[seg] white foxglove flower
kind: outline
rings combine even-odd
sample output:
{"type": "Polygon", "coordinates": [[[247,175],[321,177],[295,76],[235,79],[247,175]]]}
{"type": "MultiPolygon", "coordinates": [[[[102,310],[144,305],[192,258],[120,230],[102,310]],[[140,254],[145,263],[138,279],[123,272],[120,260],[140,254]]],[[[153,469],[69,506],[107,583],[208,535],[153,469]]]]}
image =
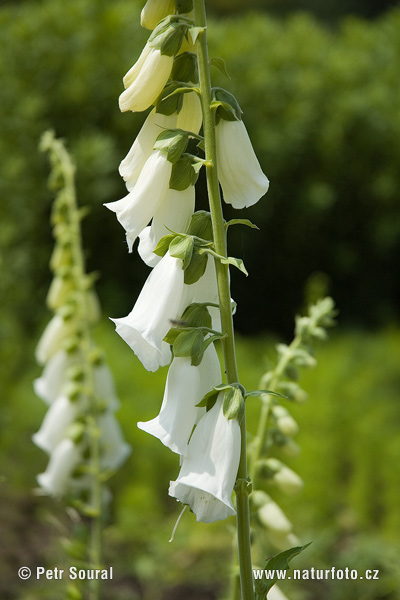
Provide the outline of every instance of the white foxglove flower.
{"type": "Polygon", "coordinates": [[[210,522],[224,519],[236,513],[231,498],[240,458],[240,441],[241,437],[239,423],[235,420],[227,420],[223,414],[222,407],[223,395],[220,393],[214,407],[206,413],[199,422],[190,440],[187,455],[183,460],[180,472],[176,481],[170,483],[169,494],[181,502],[190,506],[191,510],[196,514],[197,521],[210,522]]]}
{"type": "Polygon", "coordinates": [[[291,532],[293,527],[291,523],[286,516],[282,510],[271,498],[268,502],[258,509],[257,513],[260,520],[263,525],[277,533],[283,534],[287,534],[291,532]]]}
{"type": "Polygon", "coordinates": [[[169,56],[161,53],[160,49],[155,48],[147,43],[138,60],[127,73],[124,78],[125,91],[119,96],[119,105],[122,112],[130,110],[136,112],[144,111],[155,102],[162,91],[170,76],[173,64],[174,56],[169,56]]]}
{"type": "Polygon", "coordinates": [[[165,201],[169,188],[169,182],[172,168],[172,164],[167,159],[165,154],[156,150],[151,154],[141,172],[137,183],[131,192],[125,197],[115,202],[105,204],[105,206],[116,213],[118,220],[125,229],[128,243],[129,251],[132,251],[133,244],[137,237],[149,222],[162,202],[165,201]]]}
{"type": "Polygon", "coordinates": [[[165,115],[158,113],[155,108],[150,112],[126,157],[121,161],[119,169],[120,174],[124,179],[128,190],[131,191],[139,178],[140,173],[151,154],[158,136],[166,129],[180,129],[198,134],[202,121],[202,114],[200,101],[196,93],[183,94],[182,106],[179,114],[165,115]]]}
{"type": "Polygon", "coordinates": [[[76,418],[80,409],[79,403],[73,402],[66,396],[59,396],[51,405],[45,416],[39,431],[32,436],[32,439],[37,446],[50,454],[63,438],[68,427],[76,418]]]}
{"type": "Polygon", "coordinates": [[[182,308],[185,304],[184,272],[182,268],[182,260],[171,257],[168,252],[149,275],[133,308],[128,316],[118,319],[112,319],[116,325],[116,331],[132,349],[147,370],[154,371],[170,362],[171,358],[170,346],[163,339],[171,327],[170,319],[175,319],[182,314],[182,308]]]}
{"type": "Polygon", "coordinates": [[[176,357],[172,362],[168,372],[165,390],[162,404],[159,415],[150,421],[137,423],[139,428],[156,437],[166,446],[180,455],[186,455],[188,441],[196,420],[198,410],[196,406],[200,401],[200,375],[199,368],[191,365],[190,357],[180,358],[176,357]]]}
{"type": "Polygon", "coordinates": [[[162,259],[153,252],[160,239],[173,231],[179,233],[185,233],[189,225],[194,211],[195,201],[195,190],[194,186],[189,186],[186,190],[180,191],[169,189],[166,198],[159,206],[154,215],[151,226],[145,228],[139,235],[140,242],[138,248],[139,255],[147,265],[153,267],[162,259]]]}
{"type": "Polygon", "coordinates": [[[97,399],[105,400],[108,408],[115,410],[119,408],[120,402],[116,391],[114,379],[110,369],[107,364],[102,362],[94,367],[93,371],[94,387],[94,393],[97,399]]]}
{"type": "Polygon", "coordinates": [[[300,476],[291,469],[285,465],[282,465],[280,469],[274,474],[273,478],[273,482],[285,493],[290,495],[298,493],[302,489],[303,485],[303,481],[300,476]]]}
{"type": "Polygon", "coordinates": [[[60,350],[55,354],[54,354],[46,364],[41,376],[34,380],[33,384],[35,393],[48,404],[51,404],[60,394],[65,381],[65,375],[68,369],[73,363],[73,357],[64,350],[60,350]]]}
{"type": "Polygon", "coordinates": [[[99,418],[98,424],[101,434],[99,439],[100,449],[100,454],[101,468],[106,469],[117,470],[124,462],[131,452],[131,447],[125,442],[121,428],[113,413],[107,412],[99,418]]]}
{"type": "Polygon", "coordinates": [[[241,120],[229,121],[221,119],[216,127],[217,158],[218,164],[218,176],[222,189],[225,202],[238,209],[251,206],[257,202],[267,191],[269,186],[269,181],[262,171],[244,124],[241,120]]]}
{"type": "Polygon", "coordinates": [[[276,584],[269,590],[268,595],[268,600],[288,600],[287,596],[281,591],[279,587],[276,584]]]}
{"type": "Polygon", "coordinates": [[[166,446],[180,455],[186,455],[188,442],[194,426],[205,412],[205,408],[196,407],[206,393],[214,386],[221,382],[221,373],[219,360],[214,345],[212,343],[205,352],[201,363],[198,367],[192,366],[190,357],[176,357],[172,362],[168,372],[163,401],[159,415],[150,421],[137,423],[139,428],[156,437],[166,446]]]}
{"type": "Polygon", "coordinates": [[[62,349],[64,340],[71,334],[71,325],[69,320],[63,319],[60,315],[56,314],[48,323],[36,347],[35,356],[38,363],[42,365],[46,363],[52,356],[62,349]]]}
{"type": "Polygon", "coordinates": [[[153,30],[161,20],[167,16],[175,13],[175,0],[147,0],[147,1],[141,13],[141,25],[147,29],[153,30]]]}
{"type": "Polygon", "coordinates": [[[54,449],[51,455],[46,471],[37,476],[37,480],[42,489],[49,494],[53,496],[59,497],[63,495],[68,491],[71,475],[81,459],[81,451],[70,438],[66,438],[61,441],[54,449]]]}

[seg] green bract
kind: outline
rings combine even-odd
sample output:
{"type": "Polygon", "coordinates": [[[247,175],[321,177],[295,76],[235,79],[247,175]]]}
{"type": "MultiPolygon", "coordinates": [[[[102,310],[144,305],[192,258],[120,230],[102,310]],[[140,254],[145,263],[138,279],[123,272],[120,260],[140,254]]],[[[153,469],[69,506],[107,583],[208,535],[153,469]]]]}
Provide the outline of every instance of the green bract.
{"type": "Polygon", "coordinates": [[[181,46],[186,33],[192,23],[190,20],[174,15],[170,15],[161,21],[153,31],[149,38],[148,42],[151,47],[160,50],[161,55],[174,56],[179,52],[181,46]]]}
{"type": "Polygon", "coordinates": [[[216,111],[216,122],[218,123],[219,119],[222,118],[229,121],[241,120],[242,111],[234,95],[222,88],[216,87],[212,89],[212,97],[211,108],[216,111]]]}
{"type": "Polygon", "coordinates": [[[160,133],[154,146],[154,150],[159,150],[165,153],[169,162],[174,163],[178,161],[187,147],[189,136],[188,132],[177,129],[172,130],[166,130],[160,133]]]}

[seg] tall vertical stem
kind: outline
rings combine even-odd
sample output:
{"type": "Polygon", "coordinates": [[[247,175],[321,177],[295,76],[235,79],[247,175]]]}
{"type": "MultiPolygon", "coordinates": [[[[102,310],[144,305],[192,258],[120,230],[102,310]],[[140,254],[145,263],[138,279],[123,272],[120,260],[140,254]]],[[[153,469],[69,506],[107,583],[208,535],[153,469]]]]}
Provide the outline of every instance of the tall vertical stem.
{"type": "MultiPolygon", "coordinates": [[[[197,46],[204,136],[205,140],[206,171],[208,191],[213,230],[215,251],[222,256],[227,257],[226,238],[226,230],[222,210],[222,206],[218,179],[215,128],[215,114],[211,107],[211,83],[207,44],[205,0],[194,0],[194,5],[196,26],[202,28],[197,38],[197,46]]],[[[254,594],[251,557],[250,528],[250,517],[247,478],[246,420],[244,415],[241,424],[241,454],[237,477],[237,484],[235,488],[237,500],[237,521],[239,564],[242,596],[242,600],[254,600],[254,594]]],[[[234,333],[231,304],[229,273],[229,267],[216,259],[216,267],[222,330],[225,336],[222,340],[225,370],[228,383],[238,382],[238,373],[236,361],[234,333]]]]}

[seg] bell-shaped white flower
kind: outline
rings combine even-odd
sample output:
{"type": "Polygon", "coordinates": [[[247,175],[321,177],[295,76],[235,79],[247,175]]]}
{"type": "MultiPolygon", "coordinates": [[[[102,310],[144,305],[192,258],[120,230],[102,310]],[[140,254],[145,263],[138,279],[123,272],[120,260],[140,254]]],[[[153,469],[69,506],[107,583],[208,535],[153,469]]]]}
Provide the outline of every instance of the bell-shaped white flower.
{"type": "Polygon", "coordinates": [[[138,248],[139,255],[147,265],[153,267],[160,261],[161,257],[157,255],[153,252],[160,239],[173,231],[179,233],[185,233],[188,227],[194,211],[195,201],[195,191],[194,186],[189,186],[186,190],[180,191],[169,189],[166,198],[159,206],[154,215],[151,226],[145,228],[139,235],[140,242],[138,248]]]}
{"type": "Polygon", "coordinates": [[[130,110],[135,112],[144,111],[155,102],[162,91],[170,76],[173,64],[174,57],[162,54],[160,50],[147,43],[138,60],[127,73],[124,78],[125,91],[119,96],[119,105],[122,112],[130,110]]]}
{"type": "Polygon", "coordinates": [[[46,363],[52,356],[62,349],[64,340],[71,334],[71,323],[69,319],[62,318],[59,314],[55,314],[46,327],[36,347],[35,356],[38,363],[42,365],[46,363]]]}
{"type": "Polygon", "coordinates": [[[65,381],[65,376],[68,369],[73,363],[73,357],[64,350],[60,350],[52,356],[45,366],[41,376],[35,379],[33,383],[35,393],[48,404],[51,404],[60,394],[65,381]]]}
{"type": "Polygon", "coordinates": [[[137,182],[141,171],[153,151],[154,146],[158,136],[166,129],[180,129],[198,134],[202,121],[202,114],[200,101],[196,93],[183,94],[182,106],[180,112],[169,115],[164,115],[157,112],[155,108],[150,112],[133,144],[125,158],[121,162],[119,168],[120,175],[125,181],[128,190],[131,191],[137,182]]]}
{"type": "Polygon", "coordinates": [[[281,591],[279,587],[276,584],[269,590],[268,595],[268,600],[288,600],[287,596],[281,591]]]}
{"type": "Polygon", "coordinates": [[[251,206],[257,202],[267,191],[269,186],[269,180],[262,171],[244,124],[241,120],[228,121],[221,118],[216,127],[216,135],[218,170],[218,176],[222,189],[225,202],[238,209],[251,206]]]}
{"type": "Polygon", "coordinates": [[[114,410],[119,409],[120,402],[117,393],[113,376],[111,371],[107,364],[103,362],[94,366],[93,372],[94,386],[94,393],[96,398],[106,402],[107,408],[114,410]]]}
{"type": "Polygon", "coordinates": [[[167,16],[175,13],[175,0],[147,0],[147,1],[141,13],[141,25],[147,29],[153,30],[161,20],[167,16]]]}
{"type": "Polygon", "coordinates": [[[166,384],[162,405],[158,416],[147,422],[139,422],[137,427],[158,438],[162,443],[173,451],[181,455],[186,455],[188,442],[194,426],[205,412],[205,408],[200,408],[196,406],[208,391],[214,386],[221,382],[221,375],[219,359],[213,344],[211,344],[204,353],[203,360],[199,366],[192,366],[190,357],[174,358],[169,369],[166,384]]]}
{"type": "Polygon", "coordinates": [[[171,174],[172,164],[167,159],[165,154],[159,151],[154,151],[147,160],[141,172],[137,183],[131,192],[125,197],[115,202],[105,204],[105,206],[116,213],[118,220],[125,229],[128,243],[129,251],[132,251],[132,247],[136,238],[149,222],[162,202],[165,200],[169,189],[169,182],[171,174]]]}
{"type": "Polygon", "coordinates": [[[51,455],[46,471],[37,476],[37,480],[41,488],[50,495],[59,497],[65,494],[68,490],[71,477],[74,470],[78,464],[81,458],[81,450],[71,439],[67,438],[61,441],[54,449],[51,455]]]}
{"type": "Polygon", "coordinates": [[[131,452],[131,447],[125,442],[121,428],[117,420],[112,412],[107,412],[99,418],[98,426],[101,434],[99,439],[100,449],[100,455],[101,467],[104,469],[116,470],[123,464],[131,452]]]}
{"type": "Polygon", "coordinates": [[[210,522],[224,519],[236,513],[231,498],[240,458],[240,428],[237,420],[227,420],[222,411],[223,394],[219,394],[218,398],[214,406],[200,420],[189,442],[187,455],[183,460],[180,472],[177,480],[170,483],[169,494],[181,502],[190,506],[191,510],[196,514],[197,521],[210,522]]]}
{"type": "Polygon", "coordinates": [[[78,402],[73,402],[66,396],[59,396],[51,405],[45,416],[39,431],[32,436],[32,439],[37,446],[50,454],[63,438],[68,427],[76,418],[80,410],[80,406],[78,402]]]}
{"type": "Polygon", "coordinates": [[[149,275],[131,312],[125,318],[112,319],[116,326],[116,331],[132,349],[147,370],[154,371],[159,367],[167,365],[171,359],[171,353],[170,346],[163,339],[171,327],[170,319],[175,319],[181,315],[185,300],[184,273],[182,269],[182,260],[171,257],[168,252],[149,275]]]}
{"type": "Polygon", "coordinates": [[[188,441],[196,420],[198,409],[196,405],[200,402],[199,392],[200,386],[200,373],[198,367],[192,366],[190,357],[176,357],[172,362],[168,372],[165,390],[162,404],[159,415],[150,421],[137,423],[139,428],[156,437],[174,452],[182,455],[186,455],[188,441]]]}
{"type": "Polygon", "coordinates": [[[270,498],[269,501],[260,508],[258,509],[257,514],[262,524],[271,530],[280,534],[287,534],[291,532],[293,528],[292,523],[288,519],[280,507],[270,498]]]}

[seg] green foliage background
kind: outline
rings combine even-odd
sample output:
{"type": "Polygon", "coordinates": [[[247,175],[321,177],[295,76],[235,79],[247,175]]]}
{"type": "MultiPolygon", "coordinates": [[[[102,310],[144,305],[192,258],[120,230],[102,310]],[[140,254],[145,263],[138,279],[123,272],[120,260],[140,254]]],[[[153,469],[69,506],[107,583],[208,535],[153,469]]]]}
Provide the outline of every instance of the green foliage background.
{"type": "MultiPolygon", "coordinates": [[[[290,461],[306,482],[303,494],[291,500],[282,499],[303,541],[315,540],[305,556],[295,560],[304,567],[342,565],[357,568],[381,568],[382,580],[376,585],[306,584],[287,592],[295,600],[396,599],[400,585],[398,573],[399,489],[399,330],[399,289],[400,89],[400,10],[394,9],[371,22],[354,17],[332,23],[351,3],[337,2],[327,18],[328,3],[304,2],[300,5],[329,21],[329,27],[304,13],[277,20],[266,12],[284,14],[301,3],[267,1],[251,5],[265,12],[234,15],[236,3],[218,1],[210,28],[210,54],[225,58],[231,81],[214,71],[215,82],[236,94],[261,165],[271,180],[270,192],[258,205],[242,214],[260,225],[260,231],[231,231],[231,254],[242,257],[250,273],[247,280],[233,273],[233,296],[238,303],[237,324],[243,334],[269,332],[289,338],[294,314],[316,289],[328,288],[340,309],[340,330],[321,352],[317,370],[304,376],[303,385],[311,394],[306,406],[293,407],[300,425],[301,456],[290,461]]],[[[0,64],[1,96],[0,127],[0,299],[0,382],[2,386],[0,457],[0,510],[3,524],[0,554],[1,596],[4,600],[64,597],[60,587],[20,585],[15,575],[19,564],[58,563],[63,555],[55,538],[70,525],[62,509],[49,500],[27,496],[46,460],[30,439],[46,411],[32,393],[31,380],[40,373],[33,363],[33,346],[48,316],[43,305],[49,282],[48,262],[52,245],[49,223],[51,196],[46,187],[48,165],[37,149],[42,131],[50,127],[66,139],[77,161],[79,202],[91,211],[83,226],[89,270],[100,270],[99,292],[106,315],[121,316],[128,313],[148,272],[135,255],[127,255],[122,228],[101,204],[126,194],[117,171],[145,116],[119,113],[117,102],[122,76],[136,59],[148,35],[137,23],[142,2],[131,0],[76,0],[65,2],[33,1],[4,4],[0,9],[0,64]]],[[[105,322],[97,332],[116,376],[122,402],[121,419],[134,452],[126,468],[113,480],[115,525],[107,532],[107,553],[118,574],[104,598],[159,600],[186,598],[215,598],[228,576],[230,535],[228,523],[212,526],[196,525],[190,515],[183,523],[174,545],[167,542],[177,514],[175,503],[167,497],[167,484],[177,473],[176,460],[154,440],[136,429],[136,421],[153,417],[158,412],[166,371],[150,377],[105,322]]],[[[243,384],[253,389],[273,352],[271,339],[242,337],[238,349],[243,384]]],[[[249,421],[253,427],[258,413],[252,406],[249,421]]],[[[374,8],[364,6],[364,15],[374,15],[374,8]]]]}

